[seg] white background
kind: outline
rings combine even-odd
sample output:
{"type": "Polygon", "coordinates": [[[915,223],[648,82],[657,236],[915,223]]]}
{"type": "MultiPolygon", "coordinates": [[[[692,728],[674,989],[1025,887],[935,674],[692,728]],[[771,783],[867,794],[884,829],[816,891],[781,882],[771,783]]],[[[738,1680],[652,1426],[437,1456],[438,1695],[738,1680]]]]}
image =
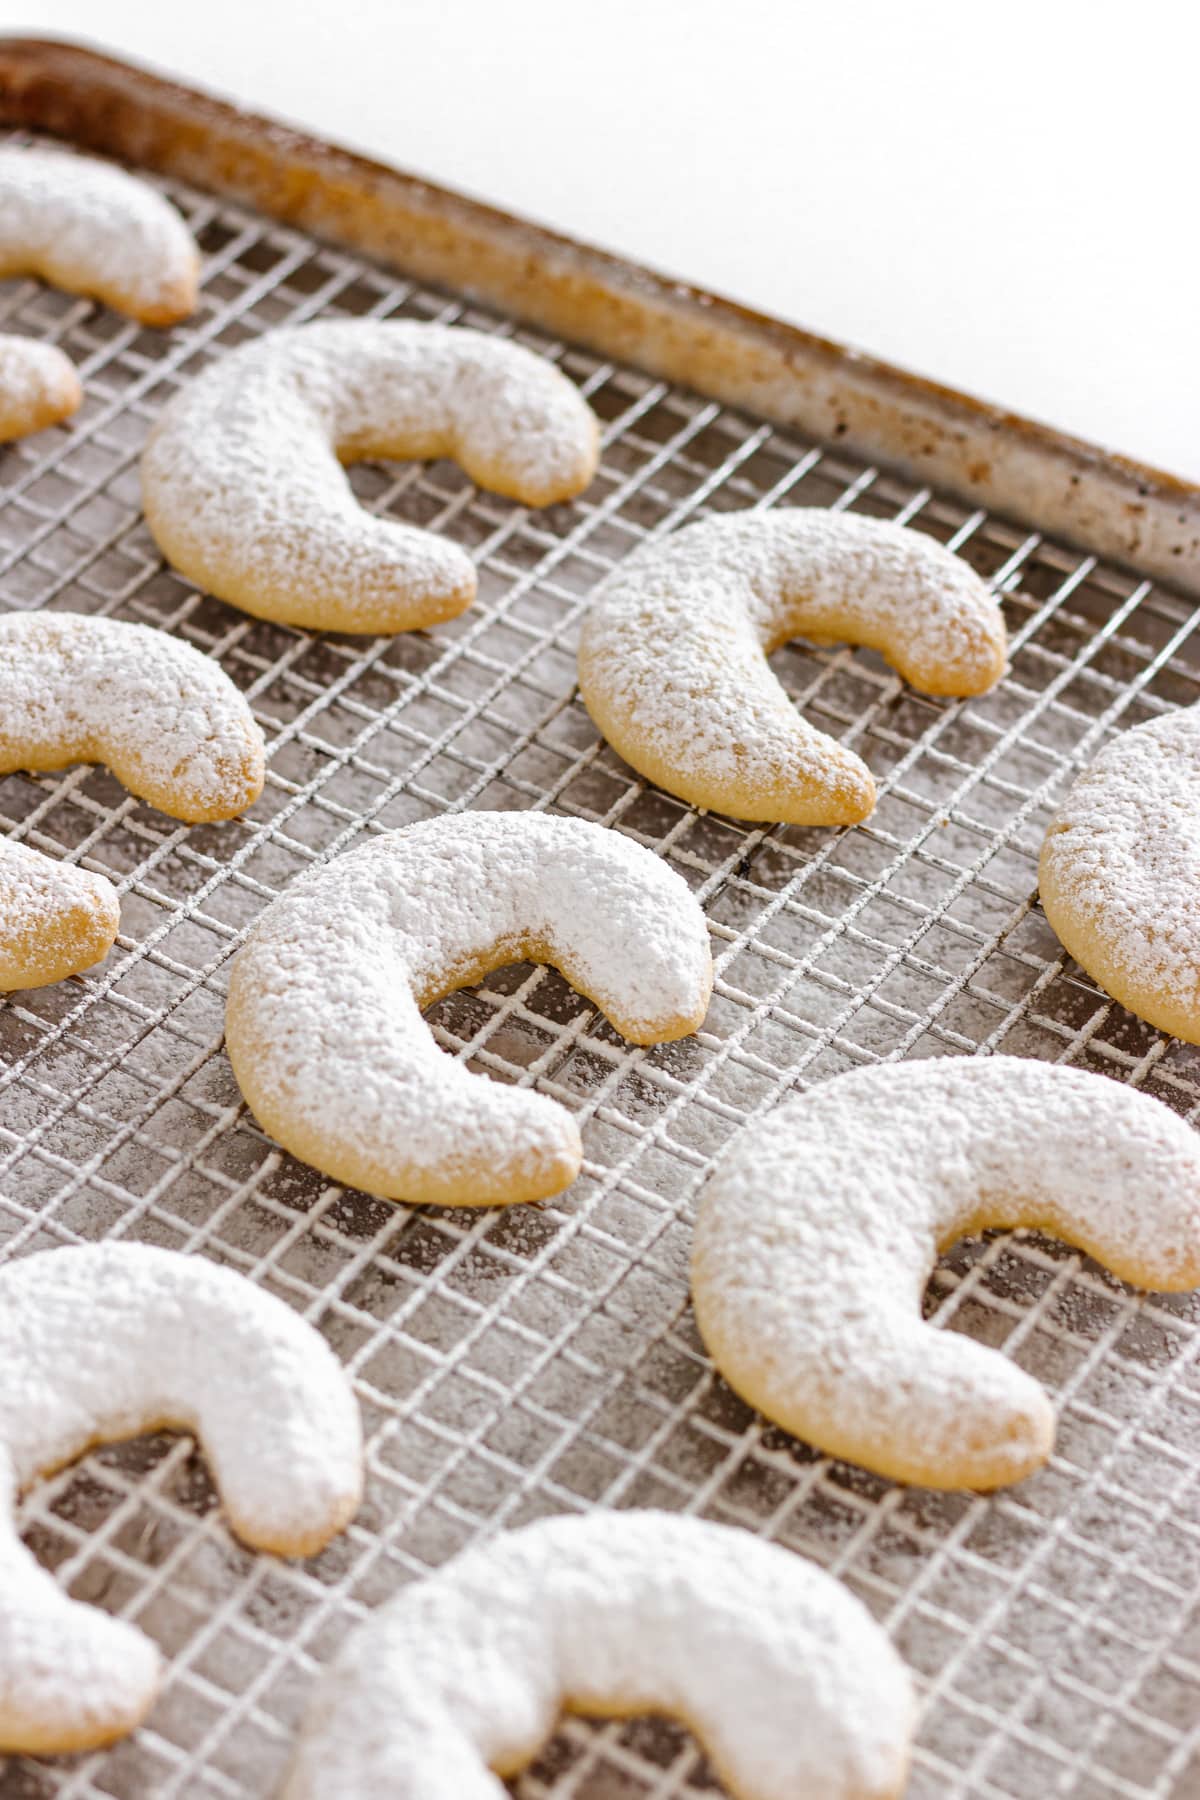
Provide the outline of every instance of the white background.
{"type": "Polygon", "coordinates": [[[1192,479],[1200,480],[1200,189],[1200,9],[1195,0],[999,0],[829,0],[820,8],[794,0],[346,0],[340,5],[268,0],[0,0],[0,28],[89,39],[339,140],[1192,479]]]}

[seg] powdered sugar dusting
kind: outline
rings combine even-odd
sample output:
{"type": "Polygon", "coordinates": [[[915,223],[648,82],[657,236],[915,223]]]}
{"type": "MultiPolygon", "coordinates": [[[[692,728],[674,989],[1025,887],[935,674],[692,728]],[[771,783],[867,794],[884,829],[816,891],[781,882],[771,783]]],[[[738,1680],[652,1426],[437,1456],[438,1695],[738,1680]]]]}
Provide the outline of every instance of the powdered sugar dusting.
{"type": "Polygon", "coordinates": [[[212,592],[257,615],[304,626],[362,632],[409,629],[456,615],[475,597],[475,570],[468,552],[432,533],[369,515],[360,507],[338,463],[369,457],[454,457],[480,485],[540,506],[581,492],[596,471],[597,422],[573,384],[552,365],[523,347],[471,330],[404,321],[323,322],[272,333],[211,365],[167,406],[150,437],[141,466],[145,511],[152,531],[171,563],[212,592]]]}
{"type": "Polygon", "coordinates": [[[148,324],[167,324],[186,317],[195,307],[199,254],[180,215],[154,188],[112,165],[54,150],[0,147],[0,275],[34,274],[69,292],[90,294],[148,324]]]}
{"type": "Polygon", "coordinates": [[[199,1431],[235,1530],[252,1546],[309,1555],[340,1530],[357,1507],[361,1488],[361,1430],[355,1401],[341,1368],[319,1334],[285,1304],[228,1269],[142,1244],[104,1244],[35,1255],[0,1271],[0,1361],[6,1374],[0,1394],[0,1749],[55,1750],[102,1742],[134,1726],[152,1700],[159,1676],[159,1655],[140,1632],[70,1599],[37,1564],[16,1535],[11,1508],[17,1491],[89,1447],[169,1423],[199,1431]]]}
{"type": "Polygon", "coordinates": [[[127,622],[65,614],[38,613],[0,616],[0,771],[58,769],[73,761],[105,761],[130,790],[173,816],[191,821],[234,817],[254,801],[262,790],[265,755],[262,736],[243,697],[216,661],[162,632],[127,622]]]}
{"type": "Polygon", "coordinates": [[[666,1513],[634,1512],[553,1518],[471,1550],[377,1611],[350,1639],[315,1691],[284,1792],[287,1800],[372,1800],[385,1792],[436,1800],[502,1800],[505,1789],[490,1769],[515,1773],[551,1734],[561,1707],[623,1715],[655,1709],[686,1721],[703,1741],[729,1792],[746,1800],[883,1800],[902,1789],[915,1706],[902,1663],[863,1605],[832,1577],[796,1555],[735,1528],[666,1513]]]}
{"type": "Polygon", "coordinates": [[[71,415],[81,403],[82,392],[77,375],[69,360],[53,345],[25,337],[0,334],[0,442],[42,429],[71,415]]]}
{"type": "Polygon", "coordinates": [[[578,659],[584,704],[611,743],[634,767],[680,797],[745,817],[816,823],[854,822],[872,809],[874,785],[862,760],[800,718],[766,662],[766,654],[793,636],[873,645],[914,685],[933,694],[973,694],[993,686],[1004,670],[1005,635],[997,600],[969,565],[926,535],[886,522],[816,508],[709,518],[637,553],[617,568],[598,590],[584,624],[578,659]]]}
{"type": "Polygon", "coordinates": [[[44,985],[91,967],[109,951],[119,928],[119,906],[115,889],[108,881],[73,864],[59,862],[23,844],[0,838],[0,993],[44,985]]]}
{"type": "Polygon", "coordinates": [[[1173,1291],[1200,1284],[1200,1138],[1155,1098],[1097,1075],[1014,1057],[887,1064],[840,1077],[784,1104],[736,1140],[712,1174],[701,1201],[694,1248],[693,1285],[697,1322],[717,1366],[737,1390],[786,1428],[834,1453],[897,1478],[939,1486],[995,1486],[1024,1476],[1050,1453],[1054,1415],[1040,1387],[1005,1357],[957,1332],[939,1331],[921,1321],[921,1298],[940,1246],[990,1225],[1045,1227],[1086,1250],[1124,1279],[1173,1291]]]}
{"type": "Polygon", "coordinates": [[[447,1204],[483,1204],[556,1192],[578,1171],[579,1135],[569,1112],[543,1095],[479,1078],[438,1048],[419,1009],[497,966],[528,957],[553,962],[635,1042],[661,1041],[695,1029],[707,1008],[712,974],[705,918],[683,880],[651,851],[598,825],[536,813],[451,814],[374,840],[295,883],[258,921],[233,966],[226,1036],[236,1075],[258,1119],[290,1149],[326,1172],[393,1197],[447,1204]]]}
{"type": "Polygon", "coordinates": [[[1051,825],[1042,852],[1040,874],[1043,906],[1052,926],[1085,969],[1140,1016],[1194,1041],[1200,1038],[1200,708],[1189,708],[1135,727],[1111,742],[1073,785],[1051,825]]]}

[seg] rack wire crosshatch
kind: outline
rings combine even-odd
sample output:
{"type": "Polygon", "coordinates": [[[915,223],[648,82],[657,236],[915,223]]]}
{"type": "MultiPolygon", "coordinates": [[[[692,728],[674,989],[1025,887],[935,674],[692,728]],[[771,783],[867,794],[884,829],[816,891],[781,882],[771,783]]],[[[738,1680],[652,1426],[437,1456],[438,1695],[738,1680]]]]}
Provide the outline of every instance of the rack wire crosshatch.
{"type": "MultiPolygon", "coordinates": [[[[163,1244],[226,1261],[306,1313],[354,1371],[370,1439],[368,1497],[359,1519],[322,1556],[301,1565],[250,1555],[230,1538],[191,1440],[163,1437],[100,1451],[36,1490],[22,1511],[28,1541],[72,1592],[136,1619],[170,1656],[168,1683],[146,1729],[104,1754],[0,1763],[5,1797],[267,1794],[279,1777],[312,1674],[362,1613],[478,1536],[572,1507],[661,1505],[749,1526],[835,1569],[884,1621],[921,1683],[925,1706],[909,1792],[914,1800],[1200,1796],[1200,1306],[1190,1297],[1138,1296],[1059,1243],[1019,1232],[957,1247],[940,1263],[928,1300],[942,1324],[1002,1345],[1058,1396],[1059,1443],[1045,1472],[991,1498],[906,1490],[816,1455],[753,1416],[709,1371],[687,1309],[689,1213],[711,1156],[784,1093],[876,1059],[1001,1051],[1072,1062],[1142,1086],[1188,1117],[1200,1101],[1200,1055],[1116,1009],[1063,957],[1036,904],[1036,855],[1054,797],[1111,732],[1200,695],[1200,653],[1191,601],[934,492],[418,285],[243,209],[164,182],[197,231],[208,261],[201,311],[166,334],[24,280],[0,283],[0,327],[57,341],[80,367],[88,396],[77,420],[0,455],[2,604],[98,612],[158,624],[215,656],[250,697],[271,749],[268,790],[242,821],[183,829],[135,801],[102,769],[0,779],[0,830],[111,875],[123,893],[120,945],[96,974],[0,1002],[0,1257],[106,1235],[163,1244]],[[434,1009],[440,1041],[495,1078],[537,1084],[580,1116],[585,1174],[556,1203],[473,1214],[407,1210],[331,1184],[270,1146],[243,1109],[221,1046],[224,978],[239,937],[264,904],[303,868],[369,833],[455,808],[536,806],[602,822],[653,847],[686,877],[708,911],[719,970],[712,1010],[695,1039],[633,1050],[552,971],[510,967],[434,1009]],[[579,382],[604,423],[603,471],[585,497],[537,514],[476,490],[453,465],[358,465],[354,489],[374,511],[448,532],[478,559],[479,603],[457,622],[390,639],[319,638],[253,621],[164,568],[140,516],[136,457],[156,410],[207,359],[279,323],[362,315],[459,321],[529,342],[579,382]],[[949,543],[998,584],[1012,636],[1012,673],[992,695],[961,704],[922,699],[868,652],[787,647],[773,664],[807,715],[863,753],[881,784],[877,814],[848,833],[750,827],[693,811],[645,785],[598,739],[574,690],[574,636],[591,588],[635,546],[707,512],[779,504],[822,504],[903,520],[949,543]]],[[[514,1791],[524,1800],[664,1800],[719,1791],[693,1739],[668,1724],[568,1722],[514,1791]]]]}

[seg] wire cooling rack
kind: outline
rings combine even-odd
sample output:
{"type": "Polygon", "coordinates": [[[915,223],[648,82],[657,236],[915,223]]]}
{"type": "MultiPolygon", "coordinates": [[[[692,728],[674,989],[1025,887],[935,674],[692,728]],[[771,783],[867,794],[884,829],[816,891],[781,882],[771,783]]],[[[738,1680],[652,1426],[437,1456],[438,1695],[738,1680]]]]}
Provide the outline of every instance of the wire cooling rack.
{"type": "MultiPolygon", "coordinates": [[[[688,1307],[689,1218],[707,1166],[724,1142],[790,1091],[878,1059],[1001,1051],[1073,1063],[1141,1086],[1187,1117],[1200,1101],[1200,1056],[1112,1006],[1062,955],[1036,904],[1036,855],[1053,799],[1112,732],[1199,696],[1196,612],[1170,592],[808,442],[419,287],[248,213],[172,185],[208,257],[201,311],[174,332],[150,331],[28,281],[0,284],[0,327],[58,341],[84,374],[88,398],[77,420],[0,454],[1,604],[100,613],[158,624],[216,657],[250,698],[271,747],[267,792],[243,820],[187,830],[135,801],[102,769],[0,779],[0,830],[110,876],[122,890],[122,937],[98,973],[0,1002],[0,1257],[102,1236],[151,1242],[228,1262],[313,1319],[354,1373],[369,1435],[368,1497],[358,1520],[322,1556],[301,1564],[248,1554],[228,1535],[192,1441],[167,1435],[96,1453],[36,1490],[22,1511],[28,1542],[73,1593],[134,1619],[165,1647],[171,1672],[147,1728],[102,1755],[0,1762],[2,1796],[264,1796],[278,1780],[313,1673],[363,1613],[479,1536],[562,1510],[652,1504],[738,1523],[824,1563],[862,1596],[913,1667],[926,1701],[909,1794],[1023,1800],[1200,1795],[1200,1307],[1189,1297],[1140,1297],[1053,1241],[1018,1232],[958,1246],[938,1265],[928,1305],[942,1324],[1002,1346],[1059,1398],[1059,1443],[1046,1470],[993,1498],[906,1490],[817,1454],[755,1417],[708,1368],[688,1307]],[[586,1146],[584,1175],[555,1203],[476,1214],[410,1210],[339,1188],[272,1147],[243,1109],[220,1040],[230,954],[261,907],[303,869],[369,834],[453,809],[529,807],[600,821],[654,848],[685,876],[709,914],[719,977],[705,1029],[680,1044],[633,1050],[552,971],[510,967],[434,1009],[439,1040],[495,1079],[537,1084],[577,1112],[586,1146]],[[317,637],[248,619],[166,570],[139,515],[137,452],[161,404],[214,355],[283,322],[366,315],[459,321],[531,344],[579,382],[604,424],[603,472],[581,500],[536,514],[476,490],[453,465],[360,465],[352,482],[373,511],[447,532],[478,558],[479,604],[457,622],[386,640],[317,637]],[[593,585],[637,545],[705,513],[781,503],[821,505],[902,520],[951,545],[998,585],[1012,636],[1012,673],[993,694],[960,705],[916,696],[870,652],[787,647],[773,665],[808,717],[864,754],[881,785],[873,820],[848,832],[752,827],[696,812],[645,785],[598,738],[574,690],[574,638],[593,585]]],[[[691,1736],[665,1723],[569,1721],[514,1791],[524,1800],[661,1800],[720,1791],[691,1736]]]]}

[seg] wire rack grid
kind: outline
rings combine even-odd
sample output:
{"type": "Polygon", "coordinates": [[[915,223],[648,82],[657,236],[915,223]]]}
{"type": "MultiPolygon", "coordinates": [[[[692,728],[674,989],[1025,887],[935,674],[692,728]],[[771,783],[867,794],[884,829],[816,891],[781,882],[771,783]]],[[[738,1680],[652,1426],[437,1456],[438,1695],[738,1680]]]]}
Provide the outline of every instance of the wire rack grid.
{"type": "MultiPolygon", "coordinates": [[[[938,1264],[927,1303],[941,1324],[1001,1345],[1053,1391],[1061,1408],[1057,1449],[1043,1473],[996,1497],[909,1491],[823,1457],[757,1418],[711,1372],[687,1306],[688,1221],[712,1155],[787,1092],[878,1059],[1001,1051],[1070,1062],[1143,1087],[1189,1118],[1200,1100],[1200,1055],[1115,1008],[1062,954],[1036,904],[1036,854],[1055,795],[1112,731],[1198,698],[1200,665],[1193,607],[1167,591],[887,474],[423,288],[237,208],[169,184],[207,254],[201,311],[166,334],[25,281],[0,284],[1,327],[58,341],[81,369],[88,396],[77,420],[0,455],[2,605],[100,613],[158,624],[217,657],[250,698],[270,744],[267,792],[241,821],[184,829],[134,800],[101,768],[0,779],[0,830],[111,876],[123,895],[120,943],[98,972],[0,1003],[0,1258],[103,1236],[158,1243],[229,1263],[313,1319],[354,1374],[369,1436],[367,1503],[326,1553],[303,1564],[250,1555],[229,1536],[193,1442],[166,1435],[96,1452],[27,1497],[25,1537],[71,1592],[132,1618],[165,1647],[170,1675],[147,1728],[102,1755],[0,1761],[3,1796],[264,1796],[278,1780],[313,1673],[365,1611],[478,1537],[560,1510],[655,1504],[740,1524],[823,1562],[865,1599],[914,1669],[925,1701],[910,1790],[913,1800],[1200,1796],[1200,1308],[1191,1297],[1139,1296],[1058,1243],[1024,1232],[959,1245],[938,1264]],[[709,916],[719,976],[705,1029],[679,1044],[633,1050],[552,970],[510,967],[433,1009],[439,1041],[493,1078],[536,1084],[577,1112],[585,1143],[584,1175],[555,1203],[473,1214],[406,1209],[339,1188],[271,1146],[242,1106],[220,1043],[228,960],[253,917],[297,872],[362,837],[451,809],[534,806],[602,822],[653,847],[687,878],[709,916]],[[373,511],[449,533],[477,558],[479,603],[457,622],[387,640],[320,637],[250,620],[165,569],[140,517],[136,462],[148,426],[167,397],[210,358],[271,327],[321,316],[434,317],[512,336],[557,360],[588,396],[605,427],[602,474],[581,500],[536,514],[476,490],[453,465],[359,465],[354,489],[373,511]],[[574,690],[574,641],[589,591],[631,549],[704,513],[783,503],[825,505],[903,520],[951,545],[996,582],[1012,634],[1012,672],[992,695],[957,704],[914,695],[870,652],[787,646],[773,665],[807,715],[864,754],[880,783],[878,812],[852,832],[759,828],[696,812],[645,785],[598,738],[574,690]]],[[[720,1791],[693,1738],[663,1721],[568,1722],[513,1790],[523,1800],[661,1800],[720,1791]]]]}

